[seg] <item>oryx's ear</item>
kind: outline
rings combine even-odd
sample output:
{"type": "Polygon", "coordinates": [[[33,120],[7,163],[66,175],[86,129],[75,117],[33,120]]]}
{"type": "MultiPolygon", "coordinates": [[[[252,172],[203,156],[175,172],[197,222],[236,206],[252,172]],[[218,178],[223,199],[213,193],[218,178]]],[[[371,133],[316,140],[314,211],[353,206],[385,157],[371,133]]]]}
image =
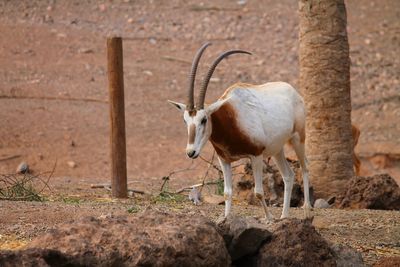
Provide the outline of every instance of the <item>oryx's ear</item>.
{"type": "Polygon", "coordinates": [[[214,112],[218,110],[226,101],[226,99],[222,100],[218,100],[218,101],[213,103],[213,104],[206,106],[205,111],[208,115],[210,115],[214,112]]]}
{"type": "Polygon", "coordinates": [[[186,108],[186,105],[182,103],[175,102],[170,100],[167,100],[167,101],[179,110],[183,112],[186,108]]]}

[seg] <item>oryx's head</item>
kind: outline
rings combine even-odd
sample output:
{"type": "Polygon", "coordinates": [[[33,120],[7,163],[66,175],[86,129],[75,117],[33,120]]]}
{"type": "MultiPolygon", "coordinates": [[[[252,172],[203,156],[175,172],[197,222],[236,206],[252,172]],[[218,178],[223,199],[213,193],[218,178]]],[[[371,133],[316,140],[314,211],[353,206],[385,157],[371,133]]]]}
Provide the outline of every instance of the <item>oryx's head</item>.
{"type": "Polygon", "coordinates": [[[225,101],[218,101],[205,107],[204,106],[206,91],[211,77],[218,64],[225,58],[232,54],[241,53],[252,55],[249,52],[241,50],[230,50],[223,53],[214,61],[204,79],[199,95],[198,102],[194,106],[194,88],[196,73],[200,58],[205,50],[211,43],[206,43],[198,50],[194,58],[189,79],[188,95],[186,104],[170,101],[168,101],[181,111],[183,112],[184,121],[187,127],[188,135],[188,140],[186,150],[188,157],[193,158],[197,158],[199,155],[203,147],[211,135],[212,129],[212,124],[210,120],[211,114],[217,110],[225,101]]]}

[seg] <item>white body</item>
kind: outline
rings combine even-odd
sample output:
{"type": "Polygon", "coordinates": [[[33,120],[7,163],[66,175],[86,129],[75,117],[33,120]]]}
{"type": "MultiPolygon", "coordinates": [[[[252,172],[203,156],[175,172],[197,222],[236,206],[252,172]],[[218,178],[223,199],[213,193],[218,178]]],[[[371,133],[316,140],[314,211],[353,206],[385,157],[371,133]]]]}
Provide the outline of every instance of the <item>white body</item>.
{"type": "Polygon", "coordinates": [[[295,89],[287,83],[279,82],[273,82],[249,88],[244,88],[239,85],[232,87],[224,97],[235,109],[237,114],[237,120],[240,128],[247,133],[247,134],[255,144],[261,144],[265,146],[264,157],[270,157],[276,155],[282,148],[285,143],[291,139],[294,133],[293,131],[296,119],[305,121],[305,113],[303,101],[301,97],[295,89]]]}
{"type": "Polygon", "coordinates": [[[268,211],[264,196],[263,185],[263,157],[272,157],[279,169],[285,183],[284,200],[284,205],[281,217],[288,217],[291,194],[294,178],[294,174],[286,160],[283,148],[286,142],[290,142],[293,146],[301,164],[304,183],[304,208],[306,217],[310,216],[309,184],[304,149],[305,110],[303,99],[291,85],[283,82],[273,82],[260,85],[236,84],[227,89],[218,101],[191,114],[186,110],[184,104],[170,102],[184,112],[184,119],[188,128],[189,140],[186,150],[189,157],[196,158],[200,153],[205,143],[210,140],[217,152],[224,176],[225,212],[226,217],[231,211],[232,187],[232,179],[231,162],[246,157],[251,159],[255,183],[255,193],[263,205],[267,218],[271,219],[272,215],[268,211]]]}

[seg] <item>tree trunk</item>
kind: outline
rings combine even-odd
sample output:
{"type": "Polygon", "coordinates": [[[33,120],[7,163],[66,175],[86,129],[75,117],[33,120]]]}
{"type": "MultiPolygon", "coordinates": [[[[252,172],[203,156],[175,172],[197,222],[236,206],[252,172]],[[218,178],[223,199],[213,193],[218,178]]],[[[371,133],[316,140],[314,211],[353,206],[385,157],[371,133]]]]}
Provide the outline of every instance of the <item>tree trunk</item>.
{"type": "Polygon", "coordinates": [[[350,79],[350,69],[349,48],[346,27],[347,21],[344,0],[299,0],[300,32],[299,36],[300,40],[299,56],[300,64],[300,87],[304,96],[307,109],[306,136],[306,151],[309,163],[310,179],[317,197],[327,197],[341,192],[345,187],[348,179],[353,176],[352,149],[351,114],[350,79]]]}

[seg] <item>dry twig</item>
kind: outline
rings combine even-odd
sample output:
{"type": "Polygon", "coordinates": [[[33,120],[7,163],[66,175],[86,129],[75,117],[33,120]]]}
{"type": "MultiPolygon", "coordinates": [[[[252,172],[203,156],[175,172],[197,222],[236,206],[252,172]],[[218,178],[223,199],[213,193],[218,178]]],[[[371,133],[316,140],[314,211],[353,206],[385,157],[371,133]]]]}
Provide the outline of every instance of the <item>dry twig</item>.
{"type": "MultiPolygon", "coordinates": [[[[112,190],[111,188],[111,184],[107,183],[102,183],[104,184],[92,184],[91,183],[90,188],[95,189],[99,189],[103,188],[107,190],[107,191],[111,191],[112,190]]],[[[141,194],[146,194],[146,192],[144,191],[133,189],[129,189],[128,187],[127,191],[129,192],[141,194]]]]}
{"type": "Polygon", "coordinates": [[[7,95],[0,95],[0,100],[1,98],[8,99],[25,99],[42,100],[71,101],[76,101],[91,102],[108,103],[108,100],[97,99],[91,98],[81,98],[67,97],[63,97],[57,96],[59,97],[43,96],[25,96],[7,95]]]}
{"type": "Polygon", "coordinates": [[[165,60],[179,62],[187,64],[191,64],[191,62],[187,60],[175,57],[169,56],[162,56],[161,58],[165,60]]]}
{"type": "Polygon", "coordinates": [[[185,191],[191,190],[192,188],[197,187],[203,186],[206,185],[215,185],[219,183],[215,181],[211,181],[209,182],[205,182],[204,184],[202,183],[191,185],[192,186],[183,187],[180,189],[174,192],[175,194],[179,194],[185,191]]]}
{"type": "Polygon", "coordinates": [[[2,158],[0,158],[0,161],[5,161],[21,157],[21,155],[11,155],[13,156],[9,156],[2,158]]]}
{"type": "Polygon", "coordinates": [[[212,167],[218,171],[218,173],[222,174],[222,171],[219,166],[218,166],[211,161],[208,160],[200,156],[200,160],[201,159],[206,162],[206,163],[211,164],[212,167]]]}
{"type": "Polygon", "coordinates": [[[189,167],[170,172],[167,176],[162,177],[163,182],[160,189],[160,192],[166,192],[165,187],[171,176],[178,173],[187,171],[192,170],[195,168],[192,166],[194,161],[192,160],[190,165],[189,166],[189,167]]]}
{"type": "Polygon", "coordinates": [[[212,157],[208,165],[208,167],[204,175],[201,186],[199,190],[199,193],[200,195],[205,184],[205,180],[208,175],[210,169],[213,165],[213,163],[215,155],[215,151],[214,149],[212,156],[212,157]]]}

